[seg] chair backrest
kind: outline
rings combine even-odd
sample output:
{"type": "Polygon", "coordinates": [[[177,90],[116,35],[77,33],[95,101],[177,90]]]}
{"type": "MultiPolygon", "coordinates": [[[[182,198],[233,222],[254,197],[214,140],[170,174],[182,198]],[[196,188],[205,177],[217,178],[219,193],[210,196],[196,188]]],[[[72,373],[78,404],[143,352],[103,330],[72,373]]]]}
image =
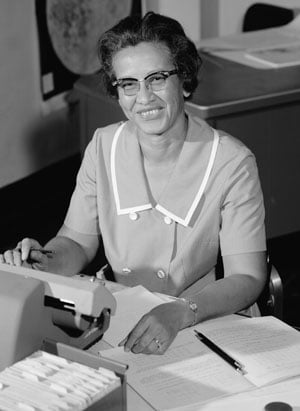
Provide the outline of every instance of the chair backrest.
{"type": "Polygon", "coordinates": [[[281,278],[277,270],[274,265],[273,266],[269,260],[268,262],[268,280],[264,289],[259,297],[257,301],[260,311],[262,315],[272,315],[280,319],[283,319],[283,287],[281,278]]]}
{"type": "Polygon", "coordinates": [[[281,26],[286,24],[290,22],[295,16],[294,10],[287,8],[274,5],[270,4],[260,3],[253,3],[247,10],[244,17],[242,31],[244,32],[264,29],[281,26]]]}

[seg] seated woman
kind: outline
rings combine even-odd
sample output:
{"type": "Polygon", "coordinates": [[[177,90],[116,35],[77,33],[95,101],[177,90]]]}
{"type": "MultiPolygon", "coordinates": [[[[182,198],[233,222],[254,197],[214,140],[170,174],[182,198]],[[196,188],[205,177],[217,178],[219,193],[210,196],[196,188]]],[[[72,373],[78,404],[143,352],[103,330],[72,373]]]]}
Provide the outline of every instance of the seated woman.
{"type": "Polygon", "coordinates": [[[121,345],[135,353],[163,354],[173,341],[179,330],[210,318],[237,312],[254,304],[266,281],[264,213],[263,198],[254,156],[240,141],[211,127],[201,119],[193,117],[186,112],[184,102],[190,97],[197,86],[197,75],[201,62],[194,44],[187,38],[181,25],[173,19],[150,12],[143,17],[127,17],[102,35],[99,42],[101,73],[108,93],[117,99],[129,121],[97,129],[86,150],[77,179],[77,184],[63,225],[55,237],[44,246],[54,252],[51,258],[39,251],[43,247],[35,240],[27,238],[19,242],[15,250],[7,250],[1,258],[5,262],[18,265],[24,264],[30,255],[33,268],[68,275],[80,272],[94,258],[102,236],[107,259],[112,268],[116,281],[126,286],[142,285],[152,291],[180,297],[153,309],[141,319],[121,345]],[[215,270],[219,249],[223,260],[224,278],[216,280],[215,270]]]}

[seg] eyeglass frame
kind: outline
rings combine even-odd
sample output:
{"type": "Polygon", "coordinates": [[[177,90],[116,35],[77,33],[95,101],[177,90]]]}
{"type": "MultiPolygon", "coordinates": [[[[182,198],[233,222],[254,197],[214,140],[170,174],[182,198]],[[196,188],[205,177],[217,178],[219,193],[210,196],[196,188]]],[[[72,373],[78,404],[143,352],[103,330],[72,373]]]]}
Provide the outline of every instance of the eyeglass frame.
{"type": "Polygon", "coordinates": [[[135,96],[140,90],[140,84],[141,82],[145,82],[145,84],[148,91],[149,89],[153,92],[159,91],[164,89],[166,81],[169,77],[173,75],[178,74],[178,69],[174,69],[170,70],[160,70],[156,72],[148,74],[147,76],[142,79],[138,79],[129,77],[117,79],[113,81],[111,83],[113,87],[121,87],[125,95],[130,96],[135,96]],[[158,74],[159,74],[163,75],[165,81],[160,89],[154,90],[151,87],[151,83],[147,83],[147,79],[158,74]],[[139,87],[133,94],[127,94],[125,90],[121,85],[122,82],[127,80],[131,81],[130,80],[135,82],[139,87]]]}

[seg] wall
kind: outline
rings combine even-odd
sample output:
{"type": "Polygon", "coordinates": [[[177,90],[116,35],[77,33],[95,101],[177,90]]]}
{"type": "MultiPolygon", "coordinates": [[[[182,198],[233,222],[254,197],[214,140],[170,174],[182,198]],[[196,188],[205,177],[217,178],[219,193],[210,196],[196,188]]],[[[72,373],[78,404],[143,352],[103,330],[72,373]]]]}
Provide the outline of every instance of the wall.
{"type": "Polygon", "coordinates": [[[34,0],[1,0],[0,9],[0,53],[1,57],[0,76],[0,188],[27,176],[48,165],[64,158],[78,151],[78,138],[72,136],[70,118],[67,107],[44,115],[40,92],[38,42],[36,30],[34,0]]]}
{"type": "Polygon", "coordinates": [[[201,0],[201,38],[217,37],[219,32],[219,0],[201,0]]]}
{"type": "Polygon", "coordinates": [[[199,42],[201,35],[201,0],[142,0],[142,12],[153,11],[162,14],[167,15],[179,21],[182,25],[187,35],[195,42],[199,42]]]}

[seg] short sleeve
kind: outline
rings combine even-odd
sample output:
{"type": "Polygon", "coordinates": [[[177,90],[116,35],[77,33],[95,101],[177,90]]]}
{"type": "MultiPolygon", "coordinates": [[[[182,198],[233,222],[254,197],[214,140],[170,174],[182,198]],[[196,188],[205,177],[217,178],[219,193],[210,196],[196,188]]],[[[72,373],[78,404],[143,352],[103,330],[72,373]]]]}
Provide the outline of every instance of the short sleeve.
{"type": "Polygon", "coordinates": [[[266,249],[265,226],[264,222],[265,216],[263,197],[257,168],[255,158],[251,151],[244,147],[235,158],[228,174],[223,194],[224,194],[221,212],[220,246],[222,255],[229,255],[252,252],[265,251],[266,249]]]}
{"type": "Polygon", "coordinates": [[[97,207],[96,172],[97,147],[98,131],[96,131],[91,141],[86,148],[82,163],[77,176],[75,189],[72,195],[70,203],[65,220],[64,224],[69,228],[76,232],[91,235],[99,235],[100,231],[97,207]]]}

